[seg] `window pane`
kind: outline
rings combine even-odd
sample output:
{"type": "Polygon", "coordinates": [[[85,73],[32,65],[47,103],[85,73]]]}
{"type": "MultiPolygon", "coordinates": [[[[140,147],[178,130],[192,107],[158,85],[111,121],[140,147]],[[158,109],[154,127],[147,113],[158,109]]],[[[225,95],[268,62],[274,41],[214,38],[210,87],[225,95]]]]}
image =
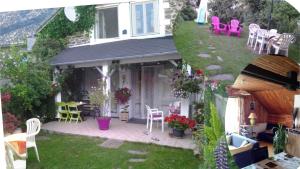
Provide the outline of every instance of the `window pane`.
{"type": "Polygon", "coordinates": [[[116,8],[112,8],[104,9],[99,10],[98,21],[98,38],[109,38],[118,37],[118,8],[114,7],[116,8]]]}
{"type": "Polygon", "coordinates": [[[135,12],[136,16],[135,17],[136,21],[135,19],[136,23],[136,33],[139,34],[143,34],[144,32],[144,26],[143,22],[144,24],[143,13],[143,5],[136,5],[135,8],[135,12]]]}
{"type": "Polygon", "coordinates": [[[147,33],[151,33],[154,32],[154,10],[153,3],[149,3],[147,4],[146,5],[146,21],[147,29],[147,33]]]}

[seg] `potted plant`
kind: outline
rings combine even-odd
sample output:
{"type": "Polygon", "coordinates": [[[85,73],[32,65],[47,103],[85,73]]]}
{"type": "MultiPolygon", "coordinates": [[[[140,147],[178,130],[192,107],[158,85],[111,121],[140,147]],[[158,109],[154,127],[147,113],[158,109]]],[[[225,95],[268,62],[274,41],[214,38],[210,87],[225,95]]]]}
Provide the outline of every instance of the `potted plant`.
{"type": "Polygon", "coordinates": [[[131,92],[129,88],[125,87],[118,89],[115,93],[115,98],[117,103],[125,106],[121,108],[123,110],[120,113],[120,120],[124,121],[128,121],[128,116],[129,114],[128,109],[129,105],[125,105],[125,104],[127,104],[131,96],[131,92]]]}
{"type": "Polygon", "coordinates": [[[181,116],[177,114],[172,114],[169,116],[165,117],[165,122],[167,122],[169,127],[172,128],[173,136],[181,138],[184,136],[184,133],[186,129],[191,128],[191,129],[195,127],[196,123],[195,120],[190,119],[185,117],[186,116],[181,116]]]}
{"type": "Polygon", "coordinates": [[[120,120],[123,121],[128,121],[129,114],[128,109],[129,105],[124,106],[122,109],[121,107],[122,110],[120,116],[120,120]]]}
{"type": "Polygon", "coordinates": [[[176,98],[184,98],[184,99],[188,98],[191,94],[196,93],[200,93],[202,90],[201,85],[200,85],[203,81],[204,75],[202,70],[196,70],[196,71],[193,75],[189,75],[187,71],[188,70],[182,69],[184,70],[176,70],[173,76],[171,85],[173,88],[173,93],[176,98]]]}
{"type": "Polygon", "coordinates": [[[279,123],[278,127],[277,127],[272,130],[277,129],[274,136],[273,141],[274,153],[277,154],[283,151],[285,148],[287,141],[287,133],[285,127],[284,127],[280,124],[279,123]]]}
{"type": "Polygon", "coordinates": [[[100,130],[108,130],[109,128],[111,118],[109,117],[108,116],[108,111],[107,106],[108,108],[108,102],[110,98],[110,93],[106,91],[106,85],[104,81],[100,80],[98,80],[98,87],[92,87],[91,91],[89,93],[90,104],[94,106],[95,107],[94,111],[100,111],[100,116],[101,117],[97,117],[97,120],[99,127],[100,130]],[[102,107],[102,111],[99,110],[101,110],[102,107]]]}

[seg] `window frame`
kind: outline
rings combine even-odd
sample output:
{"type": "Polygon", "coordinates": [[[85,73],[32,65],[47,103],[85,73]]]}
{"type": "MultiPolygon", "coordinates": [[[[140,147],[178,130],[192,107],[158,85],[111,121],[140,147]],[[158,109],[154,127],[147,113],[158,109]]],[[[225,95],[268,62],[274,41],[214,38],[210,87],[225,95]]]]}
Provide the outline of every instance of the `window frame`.
{"type": "Polygon", "coordinates": [[[142,36],[159,34],[159,2],[156,0],[151,0],[149,1],[137,2],[131,3],[130,7],[131,9],[130,14],[131,12],[131,32],[132,36],[142,36]],[[136,30],[136,13],[135,9],[136,5],[142,5],[143,13],[143,33],[137,33],[136,30]],[[154,29],[153,32],[148,32],[147,27],[147,18],[146,5],[148,4],[153,4],[154,19],[153,22],[154,29]]]}
{"type": "Polygon", "coordinates": [[[94,29],[94,39],[111,39],[118,38],[120,37],[120,33],[119,32],[120,32],[119,19],[119,6],[116,4],[110,4],[112,5],[97,6],[96,8],[96,12],[95,16],[96,14],[94,29]],[[116,37],[104,38],[99,38],[99,11],[101,10],[110,9],[112,8],[116,8],[117,12],[117,18],[118,26],[117,30],[118,29],[118,33],[116,37]]]}

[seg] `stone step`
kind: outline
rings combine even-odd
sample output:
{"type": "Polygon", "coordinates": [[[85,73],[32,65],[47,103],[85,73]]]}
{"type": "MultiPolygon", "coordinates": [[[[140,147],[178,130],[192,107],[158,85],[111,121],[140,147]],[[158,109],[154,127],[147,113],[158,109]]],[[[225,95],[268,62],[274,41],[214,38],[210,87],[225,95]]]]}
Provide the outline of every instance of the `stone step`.
{"type": "Polygon", "coordinates": [[[147,161],[145,160],[147,159],[138,158],[133,158],[129,159],[129,162],[138,163],[147,161]]]}
{"type": "Polygon", "coordinates": [[[222,66],[218,65],[210,65],[205,68],[207,70],[218,70],[222,69],[222,66]]]}
{"type": "Polygon", "coordinates": [[[226,81],[224,80],[233,81],[234,79],[234,78],[232,74],[218,74],[216,75],[211,76],[210,75],[209,80],[217,80],[226,81]]]}
{"type": "Polygon", "coordinates": [[[128,150],[129,155],[130,154],[139,155],[144,155],[148,154],[148,152],[137,150],[128,150]]]}

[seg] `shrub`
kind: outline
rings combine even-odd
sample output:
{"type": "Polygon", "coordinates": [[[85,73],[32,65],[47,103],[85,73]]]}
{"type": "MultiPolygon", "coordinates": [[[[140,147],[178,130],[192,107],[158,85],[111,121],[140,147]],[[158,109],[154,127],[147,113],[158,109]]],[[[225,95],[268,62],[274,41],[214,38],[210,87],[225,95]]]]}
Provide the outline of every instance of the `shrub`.
{"type": "Polygon", "coordinates": [[[16,129],[17,128],[20,126],[20,122],[15,115],[12,114],[8,112],[4,112],[6,113],[3,113],[3,122],[4,132],[7,133],[13,133],[16,129]]]}
{"type": "Polygon", "coordinates": [[[193,6],[188,2],[186,4],[180,12],[180,16],[181,16],[183,20],[188,21],[192,21],[197,18],[197,14],[193,6]]]}

